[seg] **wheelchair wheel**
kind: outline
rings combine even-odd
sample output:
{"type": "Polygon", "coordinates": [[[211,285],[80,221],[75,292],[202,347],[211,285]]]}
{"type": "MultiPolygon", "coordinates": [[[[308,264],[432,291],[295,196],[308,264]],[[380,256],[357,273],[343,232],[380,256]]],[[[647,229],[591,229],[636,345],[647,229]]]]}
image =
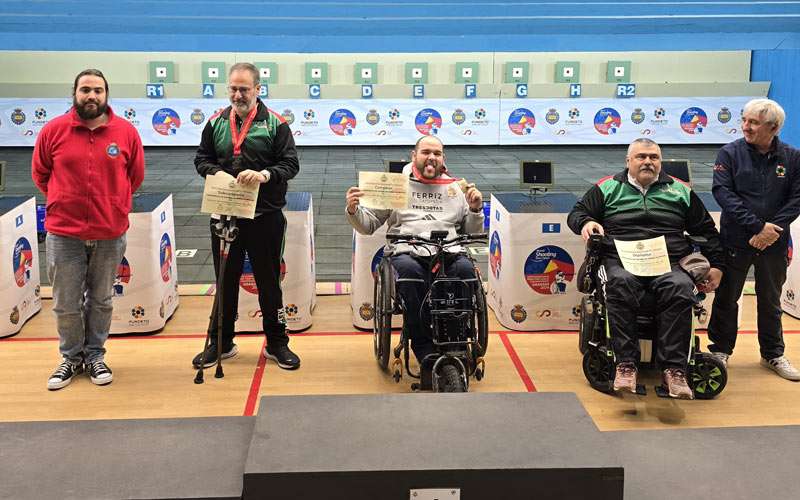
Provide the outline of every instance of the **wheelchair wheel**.
{"type": "Polygon", "coordinates": [[[597,319],[593,302],[590,296],[587,295],[582,298],[580,308],[579,339],[579,352],[584,355],[589,347],[589,341],[593,338],[595,323],[597,319]]]}
{"type": "Polygon", "coordinates": [[[373,331],[374,351],[376,359],[380,368],[385,371],[388,370],[389,356],[390,356],[391,328],[393,305],[391,290],[392,290],[392,271],[391,266],[388,261],[382,260],[378,267],[377,277],[376,275],[373,297],[374,311],[374,322],[373,331]]]}
{"type": "Polygon", "coordinates": [[[481,347],[473,352],[474,359],[482,356],[486,353],[488,345],[488,311],[486,301],[486,297],[483,285],[479,283],[476,295],[476,309],[475,316],[477,332],[477,340],[481,347]]]}
{"type": "Polygon", "coordinates": [[[466,388],[458,369],[455,365],[449,364],[445,364],[441,369],[438,388],[438,392],[451,393],[466,392],[466,388]]]}
{"type": "Polygon", "coordinates": [[[591,387],[601,392],[608,393],[612,392],[613,385],[614,367],[605,353],[598,348],[591,347],[584,353],[582,366],[584,374],[591,387]]]}
{"type": "Polygon", "coordinates": [[[695,364],[688,381],[690,386],[693,390],[696,399],[712,399],[723,391],[727,383],[727,370],[723,363],[709,353],[697,353],[695,360],[695,364]]]}

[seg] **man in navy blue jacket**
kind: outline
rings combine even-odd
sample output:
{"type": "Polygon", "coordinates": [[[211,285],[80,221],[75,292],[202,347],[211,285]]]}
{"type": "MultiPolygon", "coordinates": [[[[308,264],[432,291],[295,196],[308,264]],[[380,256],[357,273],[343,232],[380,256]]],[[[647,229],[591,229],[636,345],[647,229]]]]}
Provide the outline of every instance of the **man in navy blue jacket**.
{"type": "Polygon", "coordinates": [[[726,251],[726,271],[716,292],[708,332],[711,351],[725,364],[733,351],[737,335],[738,300],[751,264],[755,269],[758,334],[762,366],[772,369],[783,378],[800,381],[800,371],[794,368],[785,356],[781,318],[781,290],[786,277],[790,225],[800,213],[800,151],[780,141],[777,136],[784,122],[785,112],[777,103],[769,99],[756,99],[745,104],[741,126],[744,137],[726,145],[720,150],[714,168],[712,193],[722,209],[720,238],[726,251]]]}

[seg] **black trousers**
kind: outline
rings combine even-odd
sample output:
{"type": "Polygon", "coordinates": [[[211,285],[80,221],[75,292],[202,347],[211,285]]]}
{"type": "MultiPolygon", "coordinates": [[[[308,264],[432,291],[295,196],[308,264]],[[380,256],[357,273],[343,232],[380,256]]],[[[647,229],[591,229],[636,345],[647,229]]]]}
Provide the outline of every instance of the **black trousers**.
{"type": "Polygon", "coordinates": [[[785,281],[788,264],[786,250],[766,253],[739,249],[730,249],[726,252],[725,261],[726,267],[720,286],[716,291],[708,331],[711,351],[731,354],[735,346],[738,330],[738,300],[741,295],[750,265],[754,266],[755,276],[755,290],[757,298],[757,319],[758,337],[761,356],[766,359],[783,356],[784,352],[783,332],[781,323],[782,309],[780,301],[782,287],[785,281]]]}
{"type": "MultiPolygon", "coordinates": [[[[425,300],[431,283],[430,258],[412,256],[408,254],[399,254],[391,257],[391,263],[397,274],[396,289],[403,302],[404,310],[403,320],[405,330],[410,338],[412,349],[419,360],[433,352],[432,330],[430,312],[425,300]]],[[[476,281],[475,271],[471,261],[463,255],[446,256],[445,274],[449,277],[457,277],[467,281],[476,281]]]]}
{"type": "Polygon", "coordinates": [[[696,300],[694,292],[694,284],[688,274],[673,263],[671,272],[655,277],[638,277],[625,270],[618,259],[608,258],[603,261],[607,277],[605,288],[607,314],[610,325],[614,351],[618,362],[633,362],[638,364],[640,357],[639,341],[636,318],[642,296],[647,292],[655,294],[657,311],[656,364],[661,370],[672,367],[686,369],[688,364],[692,323],[692,307],[696,300]]]}
{"type": "MultiPolygon", "coordinates": [[[[238,235],[231,245],[225,271],[223,291],[223,326],[222,337],[224,342],[230,342],[234,337],[234,324],[237,316],[240,281],[243,270],[245,251],[249,258],[258,291],[258,298],[261,311],[263,328],[270,346],[287,345],[289,341],[282,312],[283,305],[282,292],[280,286],[280,267],[283,251],[286,227],[286,220],[281,210],[262,214],[254,219],[237,219],[238,235]]],[[[211,220],[212,250],[215,272],[218,276],[220,261],[219,250],[221,241],[214,235],[213,226],[216,221],[211,220]]],[[[211,333],[216,335],[216,326],[211,333]]]]}

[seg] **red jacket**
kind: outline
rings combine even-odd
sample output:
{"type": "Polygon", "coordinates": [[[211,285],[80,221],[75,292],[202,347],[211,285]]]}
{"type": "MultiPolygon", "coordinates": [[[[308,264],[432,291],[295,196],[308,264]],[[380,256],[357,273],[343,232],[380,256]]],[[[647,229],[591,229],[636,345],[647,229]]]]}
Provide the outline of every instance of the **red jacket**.
{"type": "Polygon", "coordinates": [[[108,122],[93,130],[88,129],[82,122],[74,108],[68,113],[52,120],[44,126],[37,137],[32,160],[32,177],[35,184],[47,197],[46,230],[55,234],[86,240],[103,240],[117,238],[126,232],[133,194],[144,180],[144,152],[138,132],[129,122],[119,117],[108,107],[108,122]]]}

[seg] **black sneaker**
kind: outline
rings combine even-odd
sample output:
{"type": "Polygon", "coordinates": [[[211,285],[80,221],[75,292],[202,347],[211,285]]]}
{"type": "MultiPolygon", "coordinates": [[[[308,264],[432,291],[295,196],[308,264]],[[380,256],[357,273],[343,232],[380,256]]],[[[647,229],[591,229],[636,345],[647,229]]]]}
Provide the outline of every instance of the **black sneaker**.
{"type": "MultiPolygon", "coordinates": [[[[211,343],[208,348],[205,359],[204,368],[210,367],[216,364],[217,360],[217,343],[211,343]]],[[[221,357],[223,360],[234,357],[238,354],[238,346],[232,342],[229,345],[223,344],[221,357]]],[[[192,363],[194,368],[200,368],[203,353],[199,352],[193,359],[192,363]]]]}
{"type": "Polygon", "coordinates": [[[103,360],[97,360],[86,363],[86,367],[92,382],[96,385],[105,385],[111,383],[113,379],[112,371],[103,360]]]}
{"type": "Polygon", "coordinates": [[[47,386],[49,390],[55,390],[63,388],[69,384],[74,376],[81,374],[84,370],[83,363],[74,364],[66,359],[65,358],[49,378],[47,386]]]}
{"type": "Polygon", "coordinates": [[[265,346],[264,353],[265,358],[276,361],[279,367],[289,370],[294,370],[300,368],[300,358],[285,345],[281,345],[271,349],[265,346]]]}

